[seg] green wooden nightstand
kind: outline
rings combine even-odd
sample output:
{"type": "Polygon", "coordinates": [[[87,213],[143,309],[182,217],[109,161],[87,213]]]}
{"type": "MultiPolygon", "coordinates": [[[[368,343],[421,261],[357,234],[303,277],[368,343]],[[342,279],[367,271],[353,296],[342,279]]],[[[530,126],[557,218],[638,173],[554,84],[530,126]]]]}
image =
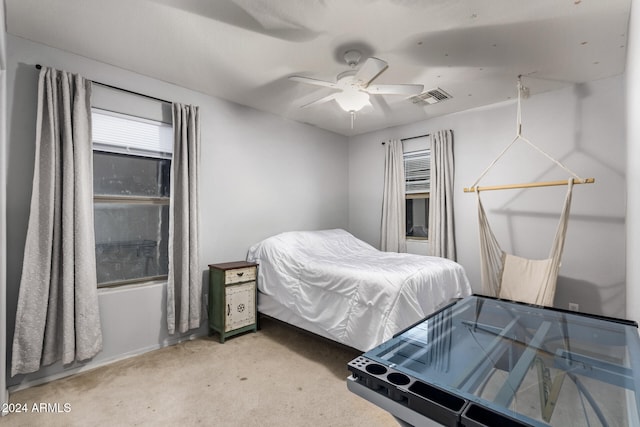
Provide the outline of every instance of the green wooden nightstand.
{"type": "Polygon", "coordinates": [[[243,261],[232,262],[209,265],[209,305],[208,310],[210,331],[219,333],[221,344],[228,337],[248,331],[257,331],[256,283],[257,277],[257,264],[243,261]]]}

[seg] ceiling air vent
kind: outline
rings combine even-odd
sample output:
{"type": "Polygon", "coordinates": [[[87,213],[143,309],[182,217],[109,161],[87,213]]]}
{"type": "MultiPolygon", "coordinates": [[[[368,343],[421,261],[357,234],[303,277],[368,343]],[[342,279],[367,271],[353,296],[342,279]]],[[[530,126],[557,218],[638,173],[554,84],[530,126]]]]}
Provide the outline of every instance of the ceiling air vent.
{"type": "Polygon", "coordinates": [[[409,98],[414,104],[425,105],[431,105],[452,98],[452,96],[447,93],[443,90],[439,88],[429,90],[422,93],[409,98]]]}

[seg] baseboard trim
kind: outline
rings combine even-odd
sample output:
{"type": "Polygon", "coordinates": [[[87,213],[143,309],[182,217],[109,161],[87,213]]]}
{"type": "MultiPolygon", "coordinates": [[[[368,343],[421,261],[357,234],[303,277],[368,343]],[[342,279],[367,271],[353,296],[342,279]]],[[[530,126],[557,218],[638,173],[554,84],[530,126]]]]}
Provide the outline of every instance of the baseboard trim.
{"type": "Polygon", "coordinates": [[[82,366],[70,368],[62,372],[39,378],[22,382],[16,385],[9,387],[6,399],[8,402],[9,394],[32,387],[37,386],[74,375],[85,372],[123,360],[138,356],[145,353],[163,348],[169,347],[184,342],[207,336],[207,331],[204,331],[165,340],[164,342],[142,348],[93,363],[93,362],[82,366]]]}
{"type": "Polygon", "coordinates": [[[5,416],[9,414],[8,410],[7,405],[4,405],[9,403],[9,390],[2,388],[4,389],[0,389],[0,392],[2,395],[0,399],[0,403],[2,403],[2,407],[3,409],[0,413],[0,417],[5,416]]]}

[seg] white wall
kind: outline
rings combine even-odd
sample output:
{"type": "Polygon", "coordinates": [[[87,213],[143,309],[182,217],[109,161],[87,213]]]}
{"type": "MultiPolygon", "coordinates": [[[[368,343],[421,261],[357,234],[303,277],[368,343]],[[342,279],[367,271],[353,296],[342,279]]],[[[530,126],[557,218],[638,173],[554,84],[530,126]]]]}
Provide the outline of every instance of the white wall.
{"type": "MultiPolygon", "coordinates": [[[[569,301],[580,304],[581,311],[620,317],[625,310],[625,225],[626,161],[624,119],[624,81],[621,76],[533,96],[523,102],[523,135],[581,175],[596,178],[597,184],[575,186],[571,216],[555,302],[556,307],[567,308],[569,301]]],[[[458,260],[465,268],[476,293],[481,291],[475,194],[462,192],[463,187],[471,185],[484,169],[515,136],[516,124],[516,105],[515,100],[350,138],[349,145],[349,229],[357,236],[378,247],[384,155],[380,142],[391,137],[405,138],[444,129],[454,130],[455,182],[455,220],[458,260]]],[[[529,190],[518,190],[483,193],[483,200],[495,233],[504,250],[526,257],[547,258],[566,190],[563,186],[529,190]]],[[[567,174],[530,148],[519,142],[492,170],[481,183],[487,185],[567,178],[567,174]]]]}
{"type": "MultiPolygon", "coordinates": [[[[12,338],[29,208],[34,153],[37,71],[34,66],[38,63],[80,74],[89,79],[161,98],[200,106],[202,140],[201,161],[200,216],[201,266],[204,286],[208,279],[208,264],[244,259],[249,246],[268,236],[282,231],[296,229],[346,228],[348,220],[347,189],[348,146],[346,137],[264,113],[245,107],[12,36],[8,36],[8,147],[7,218],[8,234],[7,308],[9,344],[12,338]]],[[[172,343],[177,339],[167,335],[165,323],[165,284],[98,291],[105,348],[88,367],[172,343]]],[[[59,375],[64,371],[60,365],[54,365],[27,377],[16,377],[9,380],[12,386],[59,375]]],[[[207,330],[205,322],[195,333],[204,334],[207,330]]]]}
{"type": "Polygon", "coordinates": [[[640,179],[640,120],[640,83],[638,79],[640,72],[640,10],[637,3],[631,7],[627,53],[626,86],[627,150],[627,210],[626,214],[627,222],[627,295],[626,307],[628,318],[640,322],[640,264],[638,260],[640,256],[640,188],[637,184],[640,179]]]}

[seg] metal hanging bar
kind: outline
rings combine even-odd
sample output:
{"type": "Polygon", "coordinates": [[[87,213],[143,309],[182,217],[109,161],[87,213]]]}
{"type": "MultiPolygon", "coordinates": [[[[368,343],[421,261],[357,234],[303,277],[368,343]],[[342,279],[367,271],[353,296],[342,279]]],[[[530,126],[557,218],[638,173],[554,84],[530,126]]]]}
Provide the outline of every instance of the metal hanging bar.
{"type": "MultiPolygon", "coordinates": [[[[430,136],[430,134],[425,134],[423,135],[414,136],[412,137],[402,138],[401,141],[402,142],[409,140],[415,139],[422,138],[430,136]]],[[[385,145],[387,143],[383,141],[381,144],[381,145],[385,145]]]]}
{"type": "MultiPolygon", "coordinates": [[[[104,83],[98,82],[93,80],[89,80],[93,83],[91,84],[96,84],[104,87],[135,95],[140,96],[163,103],[172,104],[172,101],[169,101],[149,95],[118,87],[104,83]]],[[[39,70],[42,68],[42,65],[36,63],[35,67],[39,70]]]]}

